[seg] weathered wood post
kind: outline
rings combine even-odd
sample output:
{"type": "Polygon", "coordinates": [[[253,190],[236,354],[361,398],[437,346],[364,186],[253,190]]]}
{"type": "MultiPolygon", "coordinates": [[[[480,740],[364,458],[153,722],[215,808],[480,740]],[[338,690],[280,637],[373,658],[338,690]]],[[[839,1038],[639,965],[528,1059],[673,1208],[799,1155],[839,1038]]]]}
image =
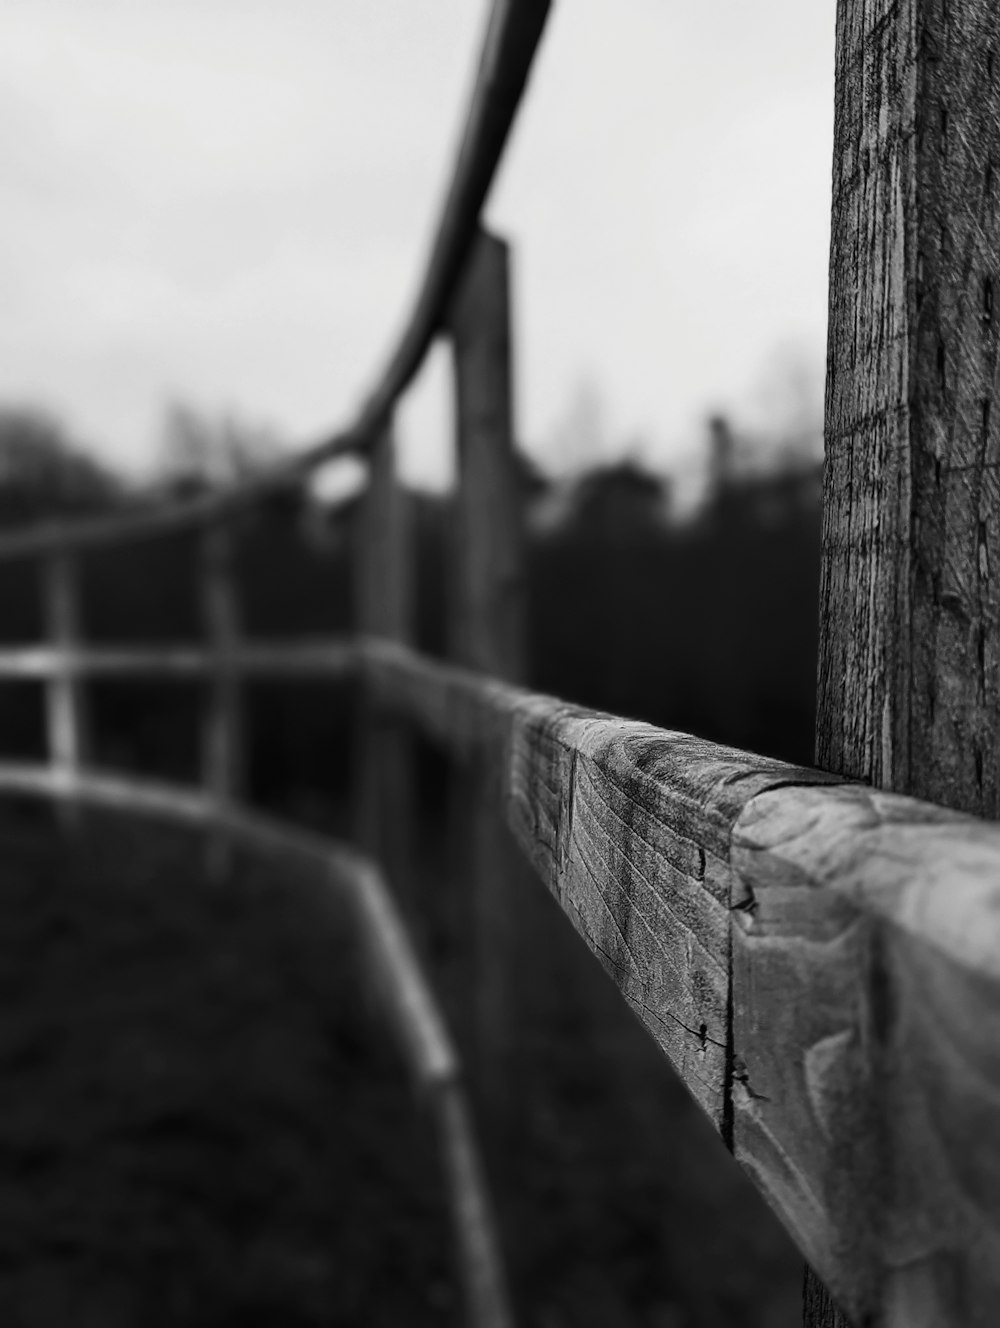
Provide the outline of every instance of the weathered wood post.
{"type": "MultiPolygon", "coordinates": [[[[1000,258],[1000,8],[990,0],[838,0],[835,134],[817,747],[817,764],[879,786],[996,819],[1000,810],[1000,459],[998,393],[1000,258]]],[[[947,1257],[893,1250],[885,1232],[882,1323],[901,1326],[964,1321],[959,1280],[947,1257]]],[[[819,1282],[807,1271],[805,1322],[813,1328],[844,1324],[819,1282]]],[[[889,1188],[902,1182],[888,1173],[871,1181],[889,1188]]]]}
{"type": "MultiPolygon", "coordinates": [[[[458,476],[454,517],[449,649],[455,662],[509,681],[523,681],[525,666],[521,509],[513,429],[508,247],[502,240],[480,231],[450,311],[449,322],[454,358],[458,476]]],[[[465,933],[471,941],[472,1030],[477,1085],[496,1121],[502,1121],[505,1074],[511,1035],[510,1003],[504,973],[512,929],[510,881],[517,862],[491,781],[495,774],[479,768],[458,788],[456,818],[465,822],[463,863],[469,876],[456,887],[465,894],[465,933]]]]}
{"type": "MultiPolygon", "coordinates": [[[[44,566],[44,598],[47,633],[52,644],[60,653],[60,667],[49,679],[46,691],[49,762],[60,779],[71,786],[88,760],[88,729],[85,702],[74,658],[81,637],[78,565],[71,551],[59,550],[48,556],[44,566]]],[[[71,803],[65,803],[59,813],[66,825],[76,824],[79,810],[71,803]]]]}
{"type": "MultiPolygon", "coordinates": [[[[233,656],[238,646],[240,632],[233,560],[233,531],[221,522],[206,528],[202,543],[202,593],[207,642],[212,660],[204,733],[203,780],[219,811],[225,813],[242,793],[244,745],[239,684],[233,656]]],[[[209,830],[206,854],[206,868],[211,879],[220,880],[228,873],[232,851],[228,833],[220,826],[209,830]]]]}
{"type": "MultiPolygon", "coordinates": [[[[394,432],[391,419],[384,422],[369,451],[369,484],[360,501],[355,550],[355,620],[358,633],[408,644],[412,641],[414,570],[410,536],[412,516],[408,495],[397,479],[394,432]]],[[[355,832],[358,845],[381,863],[391,889],[412,927],[420,934],[411,857],[414,849],[412,817],[413,781],[412,740],[406,721],[388,714],[364,691],[360,699],[357,739],[358,774],[355,783],[355,832]]]]}

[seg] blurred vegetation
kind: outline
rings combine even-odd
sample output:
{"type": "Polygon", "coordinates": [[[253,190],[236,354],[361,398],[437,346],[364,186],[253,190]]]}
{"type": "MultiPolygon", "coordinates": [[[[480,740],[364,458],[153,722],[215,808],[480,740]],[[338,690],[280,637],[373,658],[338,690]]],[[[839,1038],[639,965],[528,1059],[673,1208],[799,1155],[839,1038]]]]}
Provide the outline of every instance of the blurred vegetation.
{"type": "Polygon", "coordinates": [[[790,760],[811,763],[816,660],[820,519],[818,468],[790,462],[760,473],[717,473],[699,510],[685,522],[669,519],[669,494],[650,476],[628,463],[586,476],[579,486],[580,501],[553,531],[530,542],[528,578],[533,681],[538,688],[587,705],[790,760]]]}
{"type": "MultiPolygon", "coordinates": [[[[506,955],[519,1045],[511,1070],[521,1111],[493,1171],[517,1299],[533,1309],[524,1322],[728,1328],[787,1328],[799,1318],[800,1259],[701,1117],[691,1099],[524,861],[510,879],[510,908],[518,923],[516,953],[506,955]]],[[[531,686],[580,703],[789,759],[811,763],[817,627],[820,513],[818,468],[806,449],[764,447],[740,436],[720,417],[709,422],[705,491],[697,508],[680,514],[670,484],[634,460],[597,465],[558,483],[522,458],[531,686]]],[[[267,639],[351,632],[355,497],[335,507],[286,493],[239,519],[236,531],[240,610],[246,634],[267,639]]],[[[208,422],[179,407],[171,415],[159,485],[133,495],[90,465],[61,432],[22,413],[16,428],[0,424],[0,520],[5,528],[80,509],[64,498],[72,490],[94,507],[139,503],[220,484],[265,459],[259,436],[244,443],[232,422],[208,422]]],[[[331,834],[349,834],[354,706],[352,689],[342,684],[260,682],[243,693],[249,739],[248,794],[259,805],[331,834]]],[[[101,642],[190,642],[202,635],[197,534],[188,532],[89,553],[82,560],[84,634],[101,642]]],[[[203,701],[199,684],[115,680],[87,688],[95,760],[102,765],[180,780],[198,779],[203,701]]],[[[448,767],[430,748],[418,743],[420,816],[416,858],[423,936],[418,937],[453,1028],[460,1029],[466,999],[448,976],[458,951],[433,942],[449,931],[447,879],[466,879],[444,832],[450,809],[448,767]]],[[[450,510],[448,499],[414,492],[418,647],[446,656],[450,510]]],[[[37,567],[24,560],[0,567],[0,642],[31,642],[43,633],[37,567]]],[[[4,754],[44,757],[43,689],[35,683],[0,686],[4,754]]]]}
{"type": "Polygon", "coordinates": [[[0,527],[25,525],[47,518],[77,515],[108,509],[122,501],[123,491],[119,479],[70,438],[60,423],[44,412],[28,408],[0,407],[0,527]]]}
{"type": "MultiPolygon", "coordinates": [[[[579,703],[798,762],[812,762],[820,521],[819,469],[809,457],[786,451],[757,465],[723,418],[710,420],[706,491],[699,506],[681,519],[672,512],[670,483],[631,461],[592,467],[572,481],[552,482],[527,460],[522,467],[527,550],[527,600],[531,686],[579,703]]],[[[210,423],[177,406],[168,417],[167,446],[159,485],[138,495],[93,461],[50,419],[24,411],[0,412],[0,520],[7,529],[43,519],[139,503],[222,484],[275,454],[259,432],[244,436],[231,420],[210,423]]],[[[358,498],[331,509],[304,495],[279,497],[240,520],[237,537],[241,613],[247,634],[269,638],[352,631],[352,530],[358,498]]],[[[88,553],[82,561],[84,630],[90,639],[108,643],[197,640],[201,634],[197,536],[187,532],[88,553]]],[[[258,684],[247,689],[251,736],[250,790],[271,807],[346,793],[349,786],[350,700],[341,686],[258,684]]],[[[199,750],[199,694],[195,684],[114,681],[90,687],[94,739],[98,761],[177,778],[195,777],[199,750]]],[[[414,493],[418,596],[416,643],[434,655],[446,655],[449,504],[447,498],[414,493]]],[[[42,630],[37,565],[0,564],[0,638],[6,642],[38,640],[42,630]]],[[[7,752],[42,754],[40,695],[28,683],[0,687],[7,752]]]]}

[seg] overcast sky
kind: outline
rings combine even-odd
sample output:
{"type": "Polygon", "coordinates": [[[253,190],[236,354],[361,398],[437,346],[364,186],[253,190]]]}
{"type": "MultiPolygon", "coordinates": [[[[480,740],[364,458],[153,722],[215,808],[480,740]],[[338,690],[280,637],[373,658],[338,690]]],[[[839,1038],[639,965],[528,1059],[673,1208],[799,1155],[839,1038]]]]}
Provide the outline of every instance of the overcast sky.
{"type": "MultiPolygon", "coordinates": [[[[347,421],[379,372],[418,283],[467,103],[488,5],[481,0],[40,0],[7,0],[0,8],[0,402],[44,404],[98,451],[134,471],[148,465],[160,446],[165,403],[178,398],[209,414],[231,411],[300,445],[347,421]]],[[[629,450],[661,466],[681,463],[701,441],[706,412],[724,407],[752,425],[819,404],[824,363],[832,133],[834,0],[557,0],[517,127],[487,209],[487,222],[513,242],[518,435],[543,464],[569,466],[573,439],[584,458],[629,450]]],[[[446,355],[437,351],[400,412],[406,471],[436,484],[448,471],[449,402],[446,355]]]]}

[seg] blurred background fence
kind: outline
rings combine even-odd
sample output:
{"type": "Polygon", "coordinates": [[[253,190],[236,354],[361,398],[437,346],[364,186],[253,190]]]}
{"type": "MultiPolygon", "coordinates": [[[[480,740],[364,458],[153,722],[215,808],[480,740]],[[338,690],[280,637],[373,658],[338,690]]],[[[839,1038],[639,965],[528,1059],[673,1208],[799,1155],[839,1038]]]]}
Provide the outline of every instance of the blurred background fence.
{"type": "MultiPolygon", "coordinates": [[[[991,401],[963,377],[952,419],[945,311],[937,345],[921,340],[922,276],[897,288],[876,265],[858,277],[850,225],[902,247],[879,190],[865,194],[851,138],[859,114],[889,176],[899,169],[896,120],[852,101],[858,61],[893,65],[887,99],[916,84],[899,16],[878,20],[851,0],[840,5],[835,213],[824,539],[818,468],[803,455],[748,467],[726,417],[708,422],[705,496],[681,514],[664,480],[630,460],[555,481],[526,460],[513,427],[507,247],[478,222],[545,21],[546,4],[498,0],[450,187],[414,311],[372,394],[350,428],[279,467],[258,466],[230,432],[218,459],[197,445],[172,491],[139,500],[38,416],[9,413],[0,422],[8,532],[0,542],[5,680],[0,688],[8,785],[62,794],[101,790],[95,767],[204,789],[212,876],[228,875],[238,802],[358,844],[381,864],[469,1066],[519,1314],[537,1323],[782,1324],[798,1316],[799,1255],[722,1150],[730,1148],[856,1323],[987,1323],[995,1287],[996,1194],[969,1174],[994,1166],[992,1052],[962,1032],[995,1009],[995,956],[987,944],[1000,843],[988,826],[944,809],[987,812],[991,747],[975,739],[975,779],[962,784],[933,716],[938,699],[984,719],[992,511],[979,516],[977,551],[941,518],[948,540],[921,550],[921,520],[939,500],[895,464],[928,443],[893,351],[902,322],[939,385],[932,407],[953,425],[979,403],[978,465],[985,466],[991,401]],[[454,350],[457,487],[444,499],[405,490],[396,473],[392,412],[437,337],[454,350]],[[956,575],[979,577],[978,684],[961,653],[906,691],[923,666],[910,600],[936,633],[961,595],[944,598],[923,554],[956,575]],[[356,498],[326,505],[304,482],[319,463],[360,453],[369,483],[356,498]],[[904,492],[913,503],[903,538],[879,542],[904,492]],[[847,776],[936,799],[936,806],[861,788],[847,776]],[[611,983],[566,925],[561,907],[603,963],[611,983]],[[811,770],[814,730],[828,771],[811,770]],[[930,695],[928,732],[913,718],[930,695]]],[[[993,327],[991,276],[974,311],[956,314],[957,345],[993,327]]],[[[807,1323],[841,1322],[823,1284],[806,1273],[807,1323]]],[[[955,201],[936,174],[904,160],[936,208],[955,201]]],[[[469,1299],[477,1322],[505,1322],[499,1294],[469,1299]]],[[[972,4],[960,6],[964,49],[986,21],[972,4]]]]}

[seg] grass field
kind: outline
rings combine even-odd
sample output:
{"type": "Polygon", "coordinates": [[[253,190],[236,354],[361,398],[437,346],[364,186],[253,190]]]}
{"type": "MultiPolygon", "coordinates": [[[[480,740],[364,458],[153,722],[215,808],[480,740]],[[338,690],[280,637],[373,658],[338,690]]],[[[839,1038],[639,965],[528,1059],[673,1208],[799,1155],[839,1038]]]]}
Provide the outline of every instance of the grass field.
{"type": "MultiPolygon", "coordinates": [[[[275,859],[240,860],[229,886],[208,886],[201,876],[198,836],[101,817],[68,838],[41,808],[6,816],[0,831],[0,1156],[0,1319],[14,1328],[147,1325],[455,1324],[461,1314],[435,1138],[366,1002],[346,926],[275,859]]],[[[511,1110],[499,1135],[480,1105],[521,1324],[550,1328],[644,1325],[654,1328],[790,1328],[797,1322],[801,1262],[552,901],[526,870],[511,879],[511,907],[523,942],[508,959],[516,973],[515,1043],[509,1062],[511,1110]]],[[[447,948],[434,924],[447,863],[432,833],[421,856],[421,893],[428,926],[423,947],[458,1024],[463,999],[450,980],[447,948]]]]}
{"type": "Polygon", "coordinates": [[[209,888],[200,877],[196,838],[101,819],[70,841],[60,838],[45,816],[5,825],[0,843],[0,1158],[0,1320],[13,1328],[78,1326],[416,1324],[456,1322],[457,1299],[435,1141],[401,1073],[359,1003],[350,940],[325,913],[318,927],[294,881],[262,864],[241,863],[237,885],[209,888]]]}

